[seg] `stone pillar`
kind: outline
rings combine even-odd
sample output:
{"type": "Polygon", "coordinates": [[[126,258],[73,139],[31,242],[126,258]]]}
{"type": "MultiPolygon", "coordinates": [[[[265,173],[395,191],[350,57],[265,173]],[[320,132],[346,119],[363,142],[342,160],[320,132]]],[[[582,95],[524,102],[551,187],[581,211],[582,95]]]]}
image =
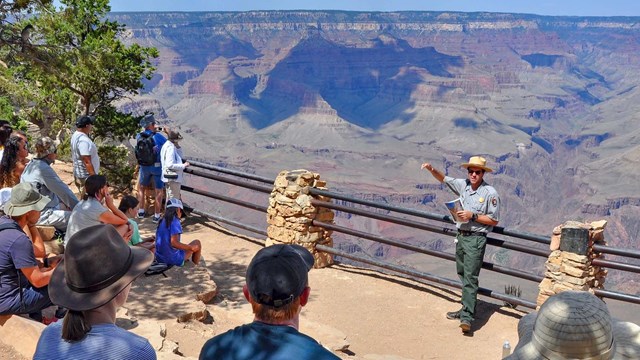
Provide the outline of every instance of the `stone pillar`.
{"type": "Polygon", "coordinates": [[[537,300],[537,309],[541,306],[547,298],[560,292],[567,290],[593,291],[595,289],[603,289],[607,270],[591,264],[594,258],[603,258],[604,254],[593,250],[593,244],[606,245],[603,232],[607,222],[603,220],[590,223],[584,223],[569,221],[554,228],[550,247],[552,251],[545,265],[545,277],[539,286],[539,294],[537,300]]]}
{"type": "Polygon", "coordinates": [[[313,255],[315,259],[314,268],[321,268],[333,264],[333,256],[316,250],[316,245],[334,246],[331,236],[332,231],[311,225],[311,221],[316,220],[333,224],[334,214],[330,209],[314,207],[311,203],[312,199],[329,202],[329,198],[322,196],[316,196],[309,194],[309,188],[314,188],[326,190],[326,182],[321,180],[319,174],[300,169],[302,170],[283,171],[279,173],[274,182],[274,188],[270,195],[267,213],[267,220],[268,224],[266,246],[277,244],[296,244],[307,248],[313,255]]]}

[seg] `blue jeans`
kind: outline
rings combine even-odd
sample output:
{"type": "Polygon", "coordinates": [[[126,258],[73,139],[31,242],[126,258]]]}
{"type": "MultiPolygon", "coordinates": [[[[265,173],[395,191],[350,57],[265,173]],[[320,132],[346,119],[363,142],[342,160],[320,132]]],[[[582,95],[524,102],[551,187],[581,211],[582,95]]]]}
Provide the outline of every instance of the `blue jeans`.
{"type": "Polygon", "coordinates": [[[29,284],[22,287],[22,302],[19,293],[16,297],[0,314],[28,314],[36,320],[41,319],[41,311],[46,308],[53,305],[48,294],[48,287],[46,286],[39,288],[34,288],[29,284]]]}

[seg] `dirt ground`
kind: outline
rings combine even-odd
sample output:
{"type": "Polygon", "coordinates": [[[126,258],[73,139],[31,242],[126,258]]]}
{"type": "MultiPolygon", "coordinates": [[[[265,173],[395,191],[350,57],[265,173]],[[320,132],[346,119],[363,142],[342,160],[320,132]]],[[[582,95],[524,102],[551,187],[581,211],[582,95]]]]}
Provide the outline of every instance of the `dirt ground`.
{"type": "MultiPolygon", "coordinates": [[[[326,269],[314,269],[310,272],[311,300],[303,310],[300,329],[328,347],[334,349],[343,347],[344,351],[335,352],[342,358],[359,359],[500,359],[503,341],[509,340],[513,347],[517,342],[517,322],[524,312],[509,309],[483,298],[478,307],[478,318],[474,323],[472,336],[463,336],[456,321],[446,320],[444,313],[458,309],[459,292],[443,288],[429,286],[398,277],[338,264],[326,269]]],[[[219,294],[208,308],[213,318],[213,324],[167,322],[167,338],[179,343],[180,351],[187,356],[197,357],[202,344],[210,337],[252,320],[251,309],[241,293],[246,267],[255,253],[263,245],[249,238],[220,230],[213,224],[202,225],[192,218],[185,225],[184,241],[199,238],[203,243],[204,267],[209,271],[219,290],[219,294]]],[[[133,313],[136,306],[128,304],[133,313]]]]}

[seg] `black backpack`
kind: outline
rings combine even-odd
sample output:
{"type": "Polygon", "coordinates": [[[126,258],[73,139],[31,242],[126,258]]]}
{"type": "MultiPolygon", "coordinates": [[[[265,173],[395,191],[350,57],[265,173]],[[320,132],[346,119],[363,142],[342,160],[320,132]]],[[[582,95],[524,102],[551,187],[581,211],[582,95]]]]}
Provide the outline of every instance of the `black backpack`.
{"type": "Polygon", "coordinates": [[[154,133],[148,134],[149,133],[142,132],[136,144],[135,151],[135,155],[139,165],[146,166],[151,166],[155,165],[156,161],[156,155],[154,152],[155,142],[153,138],[154,133]]]}
{"type": "Polygon", "coordinates": [[[160,263],[155,258],[150,267],[145,271],[145,275],[148,276],[154,275],[161,274],[165,277],[169,277],[165,274],[165,270],[166,271],[173,267],[173,265],[171,265],[164,263],[160,263]]]}

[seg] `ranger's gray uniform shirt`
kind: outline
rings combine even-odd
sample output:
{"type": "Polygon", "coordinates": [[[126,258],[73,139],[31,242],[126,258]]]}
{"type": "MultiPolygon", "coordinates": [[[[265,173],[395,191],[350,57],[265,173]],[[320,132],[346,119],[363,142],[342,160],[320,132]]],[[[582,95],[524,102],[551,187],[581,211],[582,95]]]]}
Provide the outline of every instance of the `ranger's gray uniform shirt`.
{"type": "MultiPolygon", "coordinates": [[[[478,189],[474,191],[469,180],[465,179],[458,179],[445,175],[444,182],[454,193],[460,197],[462,204],[464,210],[468,210],[480,215],[486,215],[495,221],[499,221],[499,215],[500,201],[497,191],[483,180],[478,189]]],[[[493,227],[473,221],[465,223],[457,223],[456,226],[460,230],[486,233],[492,231],[493,227]]]]}

